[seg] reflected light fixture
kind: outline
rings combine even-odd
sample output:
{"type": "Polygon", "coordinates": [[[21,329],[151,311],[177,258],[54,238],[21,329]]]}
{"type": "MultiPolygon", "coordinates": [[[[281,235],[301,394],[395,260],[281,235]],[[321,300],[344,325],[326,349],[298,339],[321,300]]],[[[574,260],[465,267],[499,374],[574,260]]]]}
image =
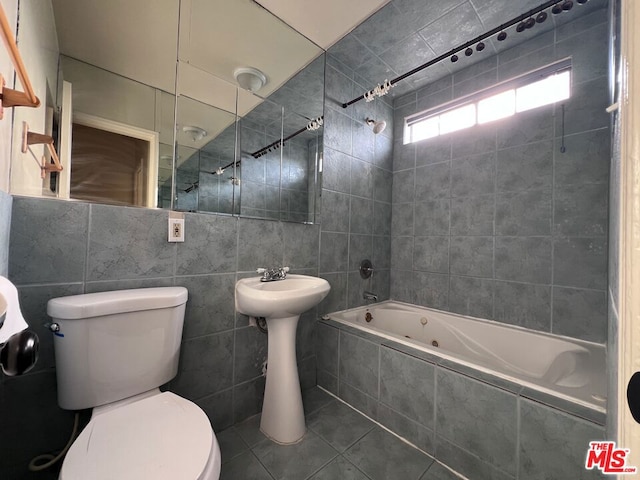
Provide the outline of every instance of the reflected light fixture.
{"type": "Polygon", "coordinates": [[[233,74],[236,81],[240,87],[251,92],[256,92],[266,85],[267,79],[264,73],[257,69],[252,67],[241,67],[234,70],[233,74]]]}
{"type": "Polygon", "coordinates": [[[183,126],[182,128],[183,132],[189,136],[194,142],[201,140],[209,134],[203,129],[199,127],[195,126],[183,126]]]}

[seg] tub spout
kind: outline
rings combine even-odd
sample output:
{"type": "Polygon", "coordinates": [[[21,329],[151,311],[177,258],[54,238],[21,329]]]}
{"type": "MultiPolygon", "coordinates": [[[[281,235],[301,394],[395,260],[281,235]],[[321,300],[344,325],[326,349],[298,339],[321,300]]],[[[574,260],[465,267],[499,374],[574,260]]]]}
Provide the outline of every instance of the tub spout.
{"type": "Polygon", "coordinates": [[[377,295],[373,293],[368,291],[364,291],[363,294],[363,298],[364,300],[368,300],[376,302],[378,301],[378,297],[377,295]]]}

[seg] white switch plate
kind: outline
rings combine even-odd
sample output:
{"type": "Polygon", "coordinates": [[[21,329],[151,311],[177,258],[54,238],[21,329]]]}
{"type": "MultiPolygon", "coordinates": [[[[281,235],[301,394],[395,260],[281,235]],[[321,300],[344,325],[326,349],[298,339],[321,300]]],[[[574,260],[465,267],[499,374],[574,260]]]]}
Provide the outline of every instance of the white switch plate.
{"type": "Polygon", "coordinates": [[[184,223],[184,219],[180,218],[168,218],[168,242],[184,242],[185,240],[184,223]]]}

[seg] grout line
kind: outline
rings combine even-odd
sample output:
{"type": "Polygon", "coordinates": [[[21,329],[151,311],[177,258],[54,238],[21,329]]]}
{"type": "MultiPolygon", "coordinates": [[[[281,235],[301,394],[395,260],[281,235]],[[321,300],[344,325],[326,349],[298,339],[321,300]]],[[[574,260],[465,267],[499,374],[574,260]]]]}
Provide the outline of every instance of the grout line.
{"type": "Polygon", "coordinates": [[[520,468],[520,451],[521,429],[521,396],[522,395],[518,394],[516,400],[516,437],[515,448],[516,448],[515,455],[515,465],[516,479],[520,478],[519,477],[520,468]]]}
{"type": "MultiPolygon", "coordinates": [[[[344,400],[337,396],[320,386],[317,387],[340,402],[362,415],[377,426],[391,434],[395,437],[402,441],[402,442],[419,451],[430,458],[435,460],[435,458],[430,454],[426,452],[391,430],[376,420],[373,419],[369,416],[348,403],[344,400]]],[[[374,430],[370,430],[365,436],[371,433],[374,430]]]]}
{"type": "Polygon", "coordinates": [[[88,282],[89,272],[89,265],[91,238],[91,234],[93,211],[93,205],[88,203],[87,216],[87,239],[85,255],[84,262],[84,269],[82,282],[83,284],[83,288],[82,292],[86,294],[86,283],[88,282]]]}
{"type": "MultiPolygon", "coordinates": [[[[549,314],[548,312],[549,326],[548,331],[553,334],[554,328],[554,317],[553,313],[555,277],[555,259],[556,233],[555,228],[556,188],[556,164],[558,153],[556,146],[557,145],[555,131],[556,133],[558,120],[557,113],[557,105],[554,103],[554,116],[553,120],[554,138],[552,145],[552,167],[551,190],[551,218],[550,233],[552,237],[551,239],[550,278],[550,283],[549,314]]],[[[561,107],[564,108],[564,102],[561,107]]]]}
{"type": "MultiPolygon", "coordinates": [[[[331,463],[337,458],[341,456],[340,452],[338,451],[334,448],[329,443],[325,441],[326,444],[329,445],[336,454],[323,463],[320,467],[313,471],[311,473],[304,477],[305,480],[309,480],[310,479],[326,467],[331,463]]],[[[323,439],[318,434],[318,438],[319,438],[323,441],[325,440],[323,439]]]]}

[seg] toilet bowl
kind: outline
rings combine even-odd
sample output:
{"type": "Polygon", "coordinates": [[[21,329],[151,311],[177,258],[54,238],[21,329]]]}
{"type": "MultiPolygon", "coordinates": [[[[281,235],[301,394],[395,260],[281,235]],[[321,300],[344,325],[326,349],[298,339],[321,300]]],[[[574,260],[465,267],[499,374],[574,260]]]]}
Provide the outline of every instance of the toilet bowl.
{"type": "Polygon", "coordinates": [[[58,388],[58,402],[62,408],[73,410],[93,408],[91,419],[67,452],[60,474],[59,480],[175,480],[217,480],[220,474],[221,458],[219,446],[207,416],[196,404],[171,392],[161,392],[158,387],[176,376],[187,292],[183,287],[165,287],[100,293],[58,298],[49,301],[47,310],[54,323],[54,342],[58,388]]]}
{"type": "Polygon", "coordinates": [[[156,391],[152,395],[115,408],[93,411],[91,420],[72,445],[66,456],[58,480],[90,479],[94,480],[135,479],[173,480],[178,479],[211,480],[219,478],[221,460],[219,446],[204,412],[193,403],[172,393],[156,391]]]}

